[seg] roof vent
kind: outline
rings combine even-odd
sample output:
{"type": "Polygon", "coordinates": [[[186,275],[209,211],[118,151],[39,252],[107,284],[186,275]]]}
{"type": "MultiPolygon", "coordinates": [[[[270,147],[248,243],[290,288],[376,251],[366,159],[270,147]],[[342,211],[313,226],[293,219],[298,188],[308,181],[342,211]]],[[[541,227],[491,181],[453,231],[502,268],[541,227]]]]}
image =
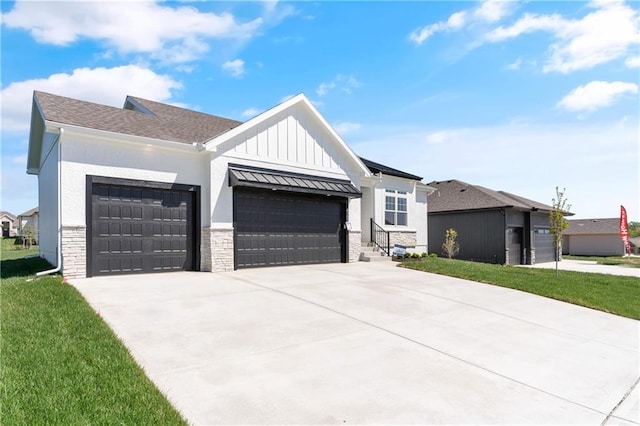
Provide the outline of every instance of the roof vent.
{"type": "Polygon", "coordinates": [[[466,188],[462,188],[464,189],[460,189],[460,192],[465,192],[466,190],[466,188]]]}
{"type": "Polygon", "coordinates": [[[592,219],[592,222],[596,222],[599,220],[595,219],[592,219]]]}

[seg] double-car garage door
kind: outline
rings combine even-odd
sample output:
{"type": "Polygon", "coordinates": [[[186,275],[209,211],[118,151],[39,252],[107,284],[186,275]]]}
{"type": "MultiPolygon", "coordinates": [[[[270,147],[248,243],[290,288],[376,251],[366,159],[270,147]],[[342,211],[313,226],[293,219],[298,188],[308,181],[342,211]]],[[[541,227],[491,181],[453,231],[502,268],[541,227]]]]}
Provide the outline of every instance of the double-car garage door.
{"type": "Polygon", "coordinates": [[[332,263],[345,261],[346,253],[345,237],[343,228],[345,221],[346,205],[345,198],[308,195],[278,191],[236,187],[234,191],[235,264],[236,268],[319,263],[332,263]]]}

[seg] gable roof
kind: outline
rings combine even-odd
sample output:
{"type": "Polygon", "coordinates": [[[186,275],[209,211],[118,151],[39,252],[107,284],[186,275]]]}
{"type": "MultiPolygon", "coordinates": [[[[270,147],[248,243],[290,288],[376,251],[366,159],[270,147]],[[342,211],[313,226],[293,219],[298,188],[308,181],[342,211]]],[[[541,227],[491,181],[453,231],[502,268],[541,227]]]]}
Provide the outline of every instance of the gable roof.
{"type": "Polygon", "coordinates": [[[327,130],[352,164],[366,176],[370,176],[370,171],[359,158],[326,121],[303,94],[297,95],[245,122],[238,121],[132,96],[127,96],[123,109],[51,94],[34,90],[32,110],[32,119],[27,172],[37,174],[39,167],[39,159],[43,137],[47,124],[58,125],[66,125],[121,134],[192,145],[203,144],[207,150],[213,151],[224,142],[283,111],[298,105],[305,107],[327,130]]]}
{"type": "Polygon", "coordinates": [[[128,97],[124,108],[118,108],[70,98],[43,92],[34,91],[34,102],[37,106],[45,121],[62,124],[67,124],[86,128],[189,144],[204,142],[240,124],[240,122],[220,117],[133,97],[128,97]],[[144,106],[147,111],[135,110],[126,107],[135,103],[144,106]]]}
{"type": "Polygon", "coordinates": [[[399,177],[407,179],[421,181],[423,178],[419,176],[407,173],[366,159],[360,156],[360,159],[367,167],[373,174],[380,173],[387,175],[399,177]]]}
{"type": "Polygon", "coordinates": [[[39,208],[37,207],[35,207],[31,209],[18,215],[19,216],[21,217],[26,216],[31,216],[38,213],[39,212],[39,208]]]}
{"type": "Polygon", "coordinates": [[[283,112],[299,106],[307,110],[314,119],[318,121],[327,131],[331,136],[336,145],[358,169],[362,171],[365,176],[370,176],[370,171],[353,151],[333,128],[328,123],[307,98],[302,94],[298,94],[263,112],[247,121],[207,142],[205,146],[207,150],[214,151],[221,145],[239,135],[245,132],[283,112]]]}
{"type": "Polygon", "coordinates": [[[477,185],[472,185],[462,181],[456,180],[448,180],[446,181],[435,181],[428,183],[428,186],[435,188],[435,192],[429,196],[429,213],[438,212],[463,211],[483,209],[504,208],[513,208],[519,210],[539,211],[548,212],[554,209],[550,206],[519,196],[502,191],[497,191],[477,185]]]}
{"type": "Polygon", "coordinates": [[[11,221],[15,221],[17,220],[16,216],[11,213],[10,213],[6,211],[0,211],[0,217],[3,216],[4,216],[8,217],[11,221]]]}
{"type": "Polygon", "coordinates": [[[577,235],[600,234],[619,234],[619,218],[596,218],[592,219],[582,219],[568,220],[569,226],[563,233],[565,235],[577,235]]]}

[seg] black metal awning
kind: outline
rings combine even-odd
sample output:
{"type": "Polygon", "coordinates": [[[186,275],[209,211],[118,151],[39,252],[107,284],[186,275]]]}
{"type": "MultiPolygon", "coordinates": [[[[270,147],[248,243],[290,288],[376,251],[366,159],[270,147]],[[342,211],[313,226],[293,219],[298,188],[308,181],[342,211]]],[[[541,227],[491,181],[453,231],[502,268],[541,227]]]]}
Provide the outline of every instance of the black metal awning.
{"type": "Polygon", "coordinates": [[[272,170],[239,165],[229,164],[229,186],[235,186],[268,189],[302,193],[326,195],[354,198],[358,198],[362,196],[361,192],[348,180],[340,180],[300,174],[272,170]]]}

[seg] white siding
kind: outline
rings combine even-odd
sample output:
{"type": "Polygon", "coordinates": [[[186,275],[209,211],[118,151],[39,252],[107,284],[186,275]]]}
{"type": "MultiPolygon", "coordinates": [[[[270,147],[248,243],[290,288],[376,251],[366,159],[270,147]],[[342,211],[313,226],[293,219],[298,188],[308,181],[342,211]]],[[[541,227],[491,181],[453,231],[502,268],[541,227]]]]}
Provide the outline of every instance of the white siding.
{"type": "Polygon", "coordinates": [[[414,208],[415,210],[414,217],[414,221],[416,232],[416,237],[417,241],[416,252],[420,253],[423,252],[427,252],[428,238],[428,218],[427,195],[426,191],[416,191],[416,199],[414,208]]]}
{"type": "Polygon", "coordinates": [[[52,134],[45,134],[42,153],[43,157],[38,179],[39,193],[39,214],[38,233],[40,254],[53,265],[57,266],[58,235],[59,231],[58,226],[58,149],[54,144],[57,136],[52,134]]]}
{"type": "Polygon", "coordinates": [[[197,185],[201,185],[202,203],[202,226],[208,226],[209,211],[204,211],[204,206],[208,206],[208,181],[206,177],[207,163],[207,155],[194,152],[186,152],[149,146],[141,143],[128,143],[103,139],[96,139],[67,132],[62,137],[62,216],[62,226],[86,226],[86,176],[91,175],[161,182],[197,185]]]}

